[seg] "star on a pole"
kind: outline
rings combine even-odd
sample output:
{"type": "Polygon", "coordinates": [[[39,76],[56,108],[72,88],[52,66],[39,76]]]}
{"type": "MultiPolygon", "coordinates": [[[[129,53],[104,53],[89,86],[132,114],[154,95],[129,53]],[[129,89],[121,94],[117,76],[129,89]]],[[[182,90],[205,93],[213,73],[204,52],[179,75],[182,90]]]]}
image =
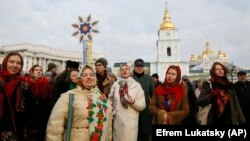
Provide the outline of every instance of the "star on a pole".
{"type": "Polygon", "coordinates": [[[96,21],[92,22],[91,19],[91,15],[90,15],[85,19],[80,16],[79,15],[78,21],[79,19],[78,23],[75,23],[71,25],[73,26],[75,30],[73,34],[71,35],[74,36],[78,36],[80,44],[83,40],[87,40],[92,42],[92,37],[93,33],[99,33],[99,31],[97,29],[97,25],[99,22],[100,21],[96,21]]]}

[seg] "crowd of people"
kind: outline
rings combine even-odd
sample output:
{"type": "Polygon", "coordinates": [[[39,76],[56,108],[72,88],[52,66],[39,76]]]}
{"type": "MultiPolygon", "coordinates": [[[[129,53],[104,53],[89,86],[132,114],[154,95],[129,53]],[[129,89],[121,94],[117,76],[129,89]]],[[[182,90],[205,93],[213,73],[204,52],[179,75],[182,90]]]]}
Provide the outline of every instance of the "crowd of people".
{"type": "Polygon", "coordinates": [[[198,120],[199,110],[206,106],[210,105],[207,117],[205,123],[216,125],[244,125],[250,122],[250,113],[248,109],[250,101],[250,83],[247,79],[247,73],[243,71],[239,71],[237,75],[238,81],[234,83],[227,78],[228,72],[227,68],[220,62],[215,62],[210,69],[210,77],[206,80],[199,79],[192,82],[187,75],[183,75],[179,65],[172,65],[167,68],[163,82],[159,82],[159,76],[156,72],[151,76],[146,74],[144,68],[144,59],[136,59],[134,62],[134,70],[127,64],[120,65],[120,76],[115,76],[114,74],[107,71],[108,61],[104,58],[99,58],[95,63],[95,68],[88,65],[83,66],[82,70],[79,70],[79,63],[69,60],[67,61],[65,70],[57,74],[57,66],[53,63],[48,63],[48,70],[43,70],[41,66],[36,64],[31,67],[28,73],[22,75],[23,61],[22,56],[16,52],[11,52],[4,57],[0,71],[0,141],[78,141],[82,140],[101,141],[151,141],[151,125],[198,125],[202,123],[198,120]]]}

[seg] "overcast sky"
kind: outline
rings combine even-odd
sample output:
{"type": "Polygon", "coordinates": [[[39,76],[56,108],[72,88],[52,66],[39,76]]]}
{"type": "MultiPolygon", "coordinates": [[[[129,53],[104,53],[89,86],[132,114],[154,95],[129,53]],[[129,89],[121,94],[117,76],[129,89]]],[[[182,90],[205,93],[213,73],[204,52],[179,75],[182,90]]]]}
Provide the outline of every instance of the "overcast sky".
{"type": "MultiPolygon", "coordinates": [[[[16,44],[26,42],[38,45],[45,45],[54,48],[79,51],[82,49],[78,39],[71,36],[73,32],[72,24],[77,22],[79,16],[86,17],[91,13],[93,21],[99,20],[98,29],[100,33],[94,36],[93,47],[93,51],[99,53],[104,53],[110,63],[109,66],[112,66],[114,62],[118,62],[133,61],[139,57],[149,62],[155,62],[157,59],[156,46],[156,42],[158,38],[157,34],[160,24],[162,23],[166,0],[70,0],[0,0],[0,46],[5,45],[16,44]]],[[[191,53],[196,56],[200,54],[204,48],[206,41],[209,41],[212,49],[216,53],[220,50],[227,53],[230,61],[239,66],[244,66],[250,68],[250,38],[250,0],[167,0],[167,7],[173,22],[178,30],[178,33],[181,40],[181,60],[185,61],[189,61],[191,53]]]]}

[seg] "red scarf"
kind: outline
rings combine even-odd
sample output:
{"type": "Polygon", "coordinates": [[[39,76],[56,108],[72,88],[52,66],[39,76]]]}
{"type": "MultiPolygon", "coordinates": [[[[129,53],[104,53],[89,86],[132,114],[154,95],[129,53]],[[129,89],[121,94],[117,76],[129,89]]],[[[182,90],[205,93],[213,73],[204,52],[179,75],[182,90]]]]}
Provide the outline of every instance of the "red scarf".
{"type": "MultiPolygon", "coordinates": [[[[3,83],[4,90],[7,96],[10,98],[13,96],[14,92],[14,90],[18,89],[17,88],[21,88],[16,86],[18,86],[18,83],[19,85],[21,81],[21,77],[19,76],[10,74],[6,69],[5,71],[1,71],[0,74],[0,80],[1,86],[3,83]]],[[[18,90],[16,91],[19,92],[18,90]]]]}
{"type": "Polygon", "coordinates": [[[38,79],[34,79],[29,76],[26,77],[26,82],[27,80],[31,88],[31,91],[34,97],[44,100],[49,100],[51,97],[51,85],[46,77],[41,77],[38,79]]]}
{"type": "MultiPolygon", "coordinates": [[[[15,104],[14,106],[16,111],[18,111],[22,110],[21,94],[22,90],[21,83],[21,77],[18,75],[14,75],[10,74],[7,70],[4,70],[0,71],[0,84],[3,89],[3,91],[0,91],[1,92],[0,97],[0,118],[3,115],[4,105],[3,106],[4,100],[4,94],[10,101],[13,96],[13,94],[16,98],[15,100],[15,104]]],[[[11,104],[10,102],[9,104],[11,104]]]]}
{"type": "MultiPolygon", "coordinates": [[[[167,96],[169,98],[169,97],[170,95],[174,97],[171,98],[170,96],[171,99],[169,99],[167,100],[171,100],[170,111],[175,111],[173,110],[177,107],[176,106],[181,100],[184,94],[184,90],[181,85],[181,84],[178,83],[174,84],[174,85],[167,82],[166,81],[163,85],[159,85],[155,90],[155,94],[158,96],[167,96]]],[[[164,109],[166,110],[165,107],[164,109]]],[[[161,108],[163,108],[162,106],[161,108]]]]}

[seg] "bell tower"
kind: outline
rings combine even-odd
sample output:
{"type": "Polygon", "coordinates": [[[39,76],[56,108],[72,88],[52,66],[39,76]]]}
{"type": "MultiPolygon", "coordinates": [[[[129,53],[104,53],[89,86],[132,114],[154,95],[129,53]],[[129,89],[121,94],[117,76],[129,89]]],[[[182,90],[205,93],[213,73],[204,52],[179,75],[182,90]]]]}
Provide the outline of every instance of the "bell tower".
{"type": "Polygon", "coordinates": [[[171,18],[167,9],[167,3],[166,6],[164,14],[163,21],[160,26],[158,33],[157,48],[157,62],[180,62],[180,39],[179,39],[177,34],[177,30],[174,24],[173,22],[172,24],[171,18]]]}

